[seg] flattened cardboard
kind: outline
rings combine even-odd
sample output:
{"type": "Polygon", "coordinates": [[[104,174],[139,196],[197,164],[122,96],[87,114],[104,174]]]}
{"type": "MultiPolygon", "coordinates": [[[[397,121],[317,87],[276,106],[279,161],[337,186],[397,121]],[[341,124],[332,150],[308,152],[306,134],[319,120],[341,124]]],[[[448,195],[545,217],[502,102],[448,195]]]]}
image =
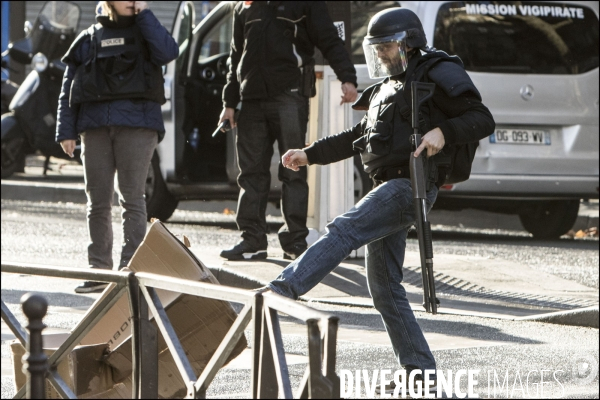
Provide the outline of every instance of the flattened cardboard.
{"type": "Polygon", "coordinates": [[[219,284],[207,267],[190,252],[186,246],[170,232],[166,228],[159,220],[152,223],[152,224],[143,242],[138,248],[129,263],[128,267],[135,272],[147,272],[196,281],[209,282],[219,284]]]}
{"type": "MultiPolygon", "coordinates": [[[[197,378],[201,373],[231,326],[235,316],[230,315],[228,304],[222,301],[183,295],[169,306],[166,311],[197,378]]],[[[159,334],[158,339],[158,380],[159,396],[166,398],[182,397],[186,395],[185,385],[164,339],[159,334]]],[[[118,383],[130,378],[132,368],[131,357],[131,341],[127,340],[110,353],[106,361],[113,368],[113,380],[118,383]]],[[[243,336],[226,361],[227,363],[240,354],[248,346],[243,336]]]]}
{"type": "MultiPolygon", "coordinates": [[[[106,313],[100,320],[81,341],[80,344],[85,345],[100,343],[106,343],[109,350],[113,349],[125,340],[131,335],[131,315],[129,307],[129,301],[126,292],[106,313]]],[[[101,301],[106,296],[108,291],[105,291],[97,301],[101,301]]]]}
{"type": "Polygon", "coordinates": [[[80,399],[122,399],[131,398],[132,392],[131,381],[129,381],[129,386],[123,383],[119,383],[115,384],[112,388],[106,391],[99,393],[79,396],[80,399]]]}
{"type": "MultiPolygon", "coordinates": [[[[68,356],[58,364],[57,371],[69,387],[78,397],[87,393],[92,394],[105,391],[113,386],[112,373],[110,366],[105,363],[103,358],[107,349],[107,344],[95,344],[97,345],[79,346],[75,347],[68,356]]],[[[17,339],[10,343],[14,372],[15,391],[20,390],[27,380],[26,375],[22,372],[23,363],[22,358],[26,350],[17,339]]],[[[49,358],[68,337],[69,333],[51,333],[43,334],[44,352],[49,358]]],[[[48,379],[45,386],[46,398],[51,399],[57,399],[61,398],[48,379]]]]}

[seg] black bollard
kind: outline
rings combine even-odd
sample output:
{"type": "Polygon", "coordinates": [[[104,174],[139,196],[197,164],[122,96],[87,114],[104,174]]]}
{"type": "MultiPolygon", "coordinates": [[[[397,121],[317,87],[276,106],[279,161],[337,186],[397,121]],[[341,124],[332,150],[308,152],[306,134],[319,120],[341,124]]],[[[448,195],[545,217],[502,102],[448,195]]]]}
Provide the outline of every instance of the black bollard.
{"type": "Polygon", "coordinates": [[[27,343],[27,352],[23,358],[23,372],[27,375],[29,372],[29,379],[27,385],[26,399],[45,399],[45,381],[48,368],[47,361],[47,357],[43,350],[42,330],[47,326],[41,321],[46,314],[48,305],[46,299],[40,295],[32,293],[28,293],[22,296],[21,301],[23,311],[27,318],[29,323],[26,327],[29,332],[29,339],[27,343]]]}

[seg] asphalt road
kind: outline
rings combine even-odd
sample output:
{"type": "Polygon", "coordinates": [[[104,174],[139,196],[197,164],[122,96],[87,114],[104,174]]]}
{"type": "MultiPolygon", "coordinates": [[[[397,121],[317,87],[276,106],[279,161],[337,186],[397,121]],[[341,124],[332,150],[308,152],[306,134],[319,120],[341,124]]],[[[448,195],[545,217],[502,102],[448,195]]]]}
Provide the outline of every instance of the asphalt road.
{"type": "MultiPolygon", "coordinates": [[[[477,390],[479,397],[542,398],[553,397],[598,398],[598,376],[599,344],[598,329],[452,315],[431,316],[417,311],[417,318],[431,346],[441,371],[479,370],[477,390]],[[544,384],[539,384],[542,369],[544,373],[544,384]],[[499,379],[494,387],[494,373],[499,379]]],[[[85,267],[87,237],[84,205],[10,201],[3,200],[1,219],[2,246],[1,251],[2,260],[69,266],[85,267]]],[[[465,230],[437,225],[434,229],[435,248],[448,254],[485,256],[491,259],[516,259],[527,265],[594,288],[598,288],[598,240],[577,240],[537,241],[514,232],[465,230]]],[[[335,313],[341,317],[337,364],[338,371],[375,370],[397,370],[398,366],[379,316],[374,309],[318,304],[309,305],[335,313]]],[[[51,284],[44,278],[2,274],[2,300],[21,319],[18,302],[21,295],[30,290],[42,292],[53,306],[45,320],[50,329],[61,331],[72,329],[79,320],[83,312],[98,295],[75,295],[72,291],[75,282],[64,279],[53,279],[51,284]]],[[[185,234],[192,243],[198,243],[207,248],[223,248],[235,243],[239,235],[232,227],[233,216],[220,213],[178,210],[166,226],[177,235],[185,234]]],[[[207,393],[208,397],[247,397],[249,389],[249,363],[242,358],[220,372],[207,393]]],[[[306,328],[284,317],[282,323],[283,336],[293,387],[298,384],[306,366],[306,328]]],[[[7,341],[12,337],[2,323],[2,398],[14,396],[10,355],[7,341]]],[[[118,262],[120,211],[113,208],[113,223],[115,236],[114,261],[118,262]]],[[[270,251],[280,251],[276,235],[269,234],[270,251]]],[[[408,250],[417,251],[417,243],[414,237],[408,240],[408,250]]],[[[272,225],[279,224],[279,218],[271,217],[272,225]]],[[[461,380],[461,388],[466,391],[466,381],[461,380]]],[[[367,396],[363,386],[360,397],[367,396]]]]}

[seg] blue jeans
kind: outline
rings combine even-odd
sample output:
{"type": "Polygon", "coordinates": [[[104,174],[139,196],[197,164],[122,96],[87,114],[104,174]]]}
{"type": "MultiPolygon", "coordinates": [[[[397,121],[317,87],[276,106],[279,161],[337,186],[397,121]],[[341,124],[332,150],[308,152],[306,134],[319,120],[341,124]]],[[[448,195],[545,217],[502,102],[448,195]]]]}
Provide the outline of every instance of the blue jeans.
{"type": "MultiPolygon", "coordinates": [[[[367,248],[366,262],[368,287],[376,309],[380,312],[398,361],[407,370],[420,369],[436,369],[435,360],[412,311],[401,283],[403,279],[402,267],[404,262],[407,232],[415,220],[412,192],[410,180],[401,178],[391,180],[382,184],[371,191],[351,209],[328,224],[325,234],[268,285],[271,290],[286,297],[296,299],[310,290],[343,261],[350,253],[366,244],[367,248]]],[[[438,190],[434,187],[427,195],[427,211],[429,211],[436,198],[438,190]]]]}

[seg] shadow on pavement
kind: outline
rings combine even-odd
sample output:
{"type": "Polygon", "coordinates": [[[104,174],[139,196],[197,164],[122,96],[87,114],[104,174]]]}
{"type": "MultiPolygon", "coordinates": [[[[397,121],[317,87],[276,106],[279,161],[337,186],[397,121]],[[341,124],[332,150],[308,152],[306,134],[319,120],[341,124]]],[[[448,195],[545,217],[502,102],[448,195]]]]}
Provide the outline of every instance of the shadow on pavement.
{"type": "MultiPolygon", "coordinates": [[[[235,221],[205,221],[201,220],[193,221],[185,221],[174,219],[169,219],[166,223],[175,225],[179,225],[206,226],[210,226],[237,231],[238,229],[235,221]]],[[[277,233],[279,229],[284,224],[280,222],[272,222],[266,221],[269,228],[269,233],[277,233]]],[[[218,212],[214,214],[220,215],[218,212]]]]}
{"type": "MultiPolygon", "coordinates": [[[[370,294],[368,290],[366,276],[351,268],[347,268],[343,266],[338,266],[319,283],[329,286],[351,296],[366,297],[370,297],[370,294]]],[[[271,264],[286,268],[292,261],[269,258],[265,261],[267,261],[271,264]]]]}
{"type": "Polygon", "coordinates": [[[330,286],[351,296],[366,297],[367,299],[370,295],[367,285],[367,281],[366,276],[355,270],[341,266],[338,266],[320,282],[322,284],[330,286]]]}
{"type": "MultiPolygon", "coordinates": [[[[508,334],[498,328],[464,321],[453,321],[442,319],[438,319],[434,316],[427,319],[419,319],[418,323],[424,333],[435,333],[457,337],[498,342],[503,342],[519,344],[543,344],[540,341],[508,334]]],[[[357,315],[350,312],[336,310],[332,313],[340,317],[340,321],[350,322],[355,328],[359,328],[377,331],[385,331],[381,316],[377,314],[368,315],[360,314],[360,320],[357,315]]],[[[287,320],[290,317],[279,317],[283,320],[287,320]]],[[[344,328],[343,323],[339,327],[344,328]]],[[[289,319],[291,322],[295,319],[289,319]]]]}
{"type": "Polygon", "coordinates": [[[499,341],[518,344],[542,344],[543,342],[524,337],[521,337],[505,333],[501,329],[489,326],[463,321],[454,321],[427,319],[425,320],[419,320],[419,324],[422,330],[426,333],[438,333],[446,335],[475,339],[499,341]]]}

